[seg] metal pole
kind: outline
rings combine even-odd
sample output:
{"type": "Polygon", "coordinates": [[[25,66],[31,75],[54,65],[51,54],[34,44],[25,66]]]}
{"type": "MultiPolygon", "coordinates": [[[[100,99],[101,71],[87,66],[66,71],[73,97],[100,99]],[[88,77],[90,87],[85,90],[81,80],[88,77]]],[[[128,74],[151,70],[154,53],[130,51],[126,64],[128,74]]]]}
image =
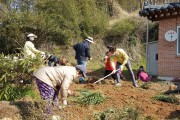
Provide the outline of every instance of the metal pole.
{"type": "Polygon", "coordinates": [[[147,17],[147,30],[146,43],[146,70],[148,74],[149,72],[149,62],[148,57],[149,59],[148,55],[149,56],[148,52],[149,42],[148,44],[149,40],[149,21],[147,17]]]}

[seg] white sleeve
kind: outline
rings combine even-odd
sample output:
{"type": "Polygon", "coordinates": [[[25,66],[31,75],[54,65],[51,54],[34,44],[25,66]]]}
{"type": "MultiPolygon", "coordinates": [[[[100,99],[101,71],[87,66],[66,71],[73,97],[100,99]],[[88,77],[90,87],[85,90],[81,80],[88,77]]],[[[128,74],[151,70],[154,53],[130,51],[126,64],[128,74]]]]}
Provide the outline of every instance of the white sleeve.
{"type": "Polygon", "coordinates": [[[29,42],[27,45],[27,47],[35,53],[40,53],[42,51],[37,50],[34,45],[33,43],[29,42]]]}

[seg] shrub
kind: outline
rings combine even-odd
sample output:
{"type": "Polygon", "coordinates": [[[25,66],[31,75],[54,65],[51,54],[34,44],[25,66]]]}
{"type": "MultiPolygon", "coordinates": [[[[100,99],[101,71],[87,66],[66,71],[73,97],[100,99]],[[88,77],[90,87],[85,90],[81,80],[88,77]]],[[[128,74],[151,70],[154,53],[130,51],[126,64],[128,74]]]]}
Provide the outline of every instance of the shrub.
{"type": "Polygon", "coordinates": [[[13,56],[7,56],[1,55],[0,58],[0,100],[13,100],[18,99],[27,95],[30,95],[30,93],[33,97],[33,93],[29,91],[31,91],[31,86],[27,86],[20,82],[22,79],[26,84],[26,81],[31,80],[32,82],[33,76],[33,72],[43,64],[42,59],[35,58],[37,59],[28,58],[20,60],[18,59],[13,59],[12,60],[13,56]]]}

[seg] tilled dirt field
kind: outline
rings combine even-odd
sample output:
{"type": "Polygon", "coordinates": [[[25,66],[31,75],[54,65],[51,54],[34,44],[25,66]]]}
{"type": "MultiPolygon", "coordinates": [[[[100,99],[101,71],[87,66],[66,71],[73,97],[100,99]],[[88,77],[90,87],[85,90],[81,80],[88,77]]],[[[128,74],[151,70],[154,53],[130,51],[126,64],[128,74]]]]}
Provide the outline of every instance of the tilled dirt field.
{"type": "MultiPolygon", "coordinates": [[[[152,82],[149,87],[149,89],[135,88],[130,81],[124,81],[122,82],[122,86],[118,87],[115,87],[111,81],[109,81],[103,84],[94,84],[90,83],[84,84],[77,84],[73,83],[71,87],[71,89],[75,91],[78,95],[77,91],[83,89],[87,89],[99,92],[105,95],[107,99],[106,98],[105,102],[99,105],[80,106],[75,102],[72,101],[73,97],[69,97],[69,106],[65,108],[62,110],[57,110],[53,112],[54,115],[58,115],[63,116],[63,119],[72,120],[82,120],[93,119],[93,115],[98,112],[102,112],[108,108],[113,108],[122,109],[125,107],[131,107],[135,108],[139,111],[142,116],[150,116],[151,119],[159,120],[170,119],[180,119],[180,105],[171,103],[163,102],[155,100],[152,99],[153,96],[158,95],[165,91],[169,88],[170,84],[169,84],[165,82],[152,82]]],[[[0,116],[7,117],[9,117],[16,116],[16,120],[21,119],[25,119],[27,118],[23,117],[22,118],[17,115],[18,113],[22,115],[23,111],[20,107],[18,111],[18,109],[13,107],[11,107],[10,103],[9,105],[5,102],[1,102],[0,107],[0,116]]],[[[24,99],[26,100],[23,100],[24,103],[29,102],[29,100],[24,99]]],[[[41,118],[33,118],[36,119],[43,119],[41,118]]],[[[141,84],[143,83],[138,83],[141,84]]]]}
{"type": "Polygon", "coordinates": [[[120,87],[115,87],[112,82],[112,84],[103,84],[99,85],[89,84],[85,84],[79,85],[75,84],[71,87],[75,90],[83,88],[87,89],[96,90],[104,94],[104,95],[109,97],[110,98],[105,101],[105,103],[99,105],[87,107],[76,107],[74,111],[73,107],[69,110],[71,111],[72,109],[72,113],[76,114],[81,118],[87,118],[87,116],[91,116],[91,114],[95,112],[102,111],[108,108],[116,108],[121,109],[125,107],[132,107],[136,108],[140,111],[142,115],[146,116],[150,116],[153,118],[163,120],[161,119],[165,119],[180,118],[180,105],[165,102],[157,101],[152,99],[153,96],[158,95],[167,90],[169,85],[165,83],[152,83],[149,87],[149,89],[135,88],[130,81],[123,81],[122,86],[120,87]]]}

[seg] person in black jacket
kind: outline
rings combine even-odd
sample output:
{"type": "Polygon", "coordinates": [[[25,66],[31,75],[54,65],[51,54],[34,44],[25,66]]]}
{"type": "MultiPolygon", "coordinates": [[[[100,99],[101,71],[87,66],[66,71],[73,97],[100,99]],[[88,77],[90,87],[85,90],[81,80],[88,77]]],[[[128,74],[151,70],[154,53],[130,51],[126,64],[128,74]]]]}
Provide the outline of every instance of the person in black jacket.
{"type": "Polygon", "coordinates": [[[86,68],[86,61],[87,57],[89,61],[90,60],[92,59],[90,53],[90,44],[95,42],[93,42],[93,38],[92,37],[88,37],[88,38],[83,41],[83,42],[75,44],[73,47],[76,53],[75,58],[77,60],[77,64],[80,65],[84,65],[86,68]]]}
{"type": "Polygon", "coordinates": [[[50,55],[46,54],[45,60],[45,64],[49,63],[48,64],[48,66],[67,66],[65,65],[69,62],[65,56],[63,56],[60,58],[58,58],[54,55],[50,55]]]}

